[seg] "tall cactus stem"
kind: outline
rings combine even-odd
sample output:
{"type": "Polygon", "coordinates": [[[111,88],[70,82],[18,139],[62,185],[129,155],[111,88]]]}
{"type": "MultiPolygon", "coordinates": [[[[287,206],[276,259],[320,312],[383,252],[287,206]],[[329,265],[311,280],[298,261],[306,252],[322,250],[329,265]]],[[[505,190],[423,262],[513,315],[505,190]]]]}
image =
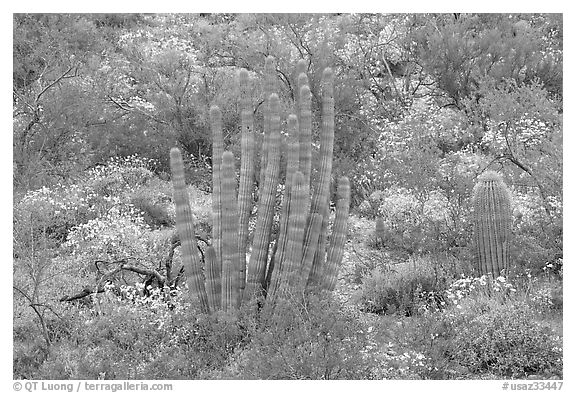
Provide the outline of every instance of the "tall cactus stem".
{"type": "Polygon", "coordinates": [[[238,226],[239,222],[238,205],[236,194],[236,180],[234,164],[234,157],[231,152],[227,151],[223,153],[222,161],[221,176],[222,186],[221,194],[222,208],[222,310],[227,311],[239,305],[239,281],[238,281],[240,266],[238,251],[238,226]]]}
{"type": "Polygon", "coordinates": [[[206,289],[210,310],[215,311],[221,309],[221,271],[222,267],[220,262],[216,258],[214,247],[210,246],[206,248],[205,257],[206,287],[206,289]]]}
{"type": "Polygon", "coordinates": [[[376,217],[375,230],[375,241],[377,245],[383,245],[385,237],[386,230],[385,229],[385,224],[383,219],[381,216],[377,216],[379,217],[376,217]]]}
{"type": "Polygon", "coordinates": [[[298,123],[297,117],[291,113],[288,118],[288,142],[287,147],[288,153],[285,185],[280,222],[280,229],[273,258],[273,268],[276,269],[280,268],[277,262],[283,260],[287,243],[287,237],[289,225],[289,218],[291,202],[291,196],[292,182],[295,174],[298,170],[299,160],[298,123]]]}
{"type": "Polygon", "coordinates": [[[273,220],[280,165],[280,129],[279,98],[275,93],[270,96],[271,115],[270,122],[270,136],[268,142],[268,159],[263,189],[259,199],[258,214],[254,236],[252,253],[249,260],[248,268],[246,288],[243,295],[243,303],[254,297],[260,296],[265,283],[268,252],[271,235],[271,229],[273,220]]]}
{"type": "Polygon", "coordinates": [[[326,258],[326,234],[328,223],[328,217],[329,211],[328,207],[333,154],[334,134],[334,101],[333,90],[334,76],[333,72],[330,68],[326,68],[323,73],[322,84],[322,125],[320,147],[320,154],[321,160],[320,167],[319,184],[314,193],[311,210],[312,213],[319,213],[323,217],[318,246],[310,274],[308,285],[313,287],[321,284],[322,280],[321,276],[324,266],[326,258]]]}
{"type": "Polygon", "coordinates": [[[245,69],[241,69],[239,72],[238,77],[240,96],[240,114],[245,110],[251,110],[251,101],[249,93],[249,80],[250,80],[248,71],[245,69]]]}
{"type": "Polygon", "coordinates": [[[271,108],[270,96],[275,93],[275,89],[276,85],[275,80],[275,70],[276,66],[274,58],[272,56],[268,56],[265,61],[264,72],[264,97],[265,101],[263,105],[264,110],[263,113],[263,132],[264,130],[261,152],[260,176],[259,181],[260,187],[263,187],[265,179],[265,175],[267,168],[268,152],[269,140],[270,136],[271,108]]]}
{"type": "Polygon", "coordinates": [[[248,73],[246,70],[240,70],[240,81],[241,93],[244,97],[241,104],[242,109],[241,116],[241,125],[242,129],[241,142],[241,159],[240,180],[238,196],[239,212],[239,230],[238,243],[240,267],[238,274],[239,300],[245,288],[246,278],[246,256],[248,244],[249,226],[249,221],[253,203],[252,194],[254,183],[254,176],[255,166],[254,159],[255,155],[254,140],[254,122],[253,115],[247,95],[248,73]]]}
{"type": "Polygon", "coordinates": [[[299,134],[300,146],[300,171],[304,174],[305,184],[310,185],[312,160],[311,146],[312,144],[312,124],[311,101],[311,94],[307,78],[305,74],[301,74],[299,78],[299,84],[303,84],[300,90],[299,113],[299,126],[300,130],[299,134]]]}
{"type": "Polygon", "coordinates": [[[198,302],[201,311],[205,313],[209,313],[210,309],[207,295],[205,287],[205,280],[204,273],[202,269],[200,252],[197,247],[195,234],[194,221],[185,182],[184,166],[181,153],[178,148],[172,148],[170,152],[170,163],[172,175],[172,181],[174,193],[174,200],[176,207],[176,227],[181,243],[181,249],[182,259],[187,278],[190,297],[192,302],[198,302]]]}
{"type": "Polygon", "coordinates": [[[339,181],[337,191],[338,195],[338,199],[336,203],[336,213],[331,236],[330,243],[327,254],[327,259],[324,271],[324,290],[333,291],[336,285],[338,276],[338,271],[342,261],[344,253],[344,248],[347,237],[347,227],[350,199],[350,183],[348,177],[341,177],[339,181]]]}
{"type": "Polygon", "coordinates": [[[222,114],[220,109],[216,106],[210,107],[210,123],[213,137],[212,154],[212,216],[213,227],[212,228],[212,245],[214,248],[217,263],[222,264],[222,248],[221,239],[222,235],[221,224],[221,172],[222,156],[224,151],[224,147],[222,127],[222,114]]]}
{"type": "Polygon", "coordinates": [[[300,81],[300,75],[306,73],[306,69],[307,65],[306,61],[304,59],[300,59],[297,63],[295,70],[295,74],[294,83],[295,89],[293,93],[293,97],[295,102],[295,107],[299,109],[300,95],[301,88],[303,85],[300,81]]]}
{"type": "Polygon", "coordinates": [[[288,204],[290,208],[285,224],[285,243],[282,253],[277,255],[277,257],[272,274],[271,283],[269,293],[273,295],[281,286],[292,286],[296,282],[292,276],[299,273],[302,256],[305,226],[306,222],[305,201],[308,197],[304,183],[304,179],[301,172],[296,172],[293,176],[288,204]]]}
{"type": "Polygon", "coordinates": [[[300,268],[300,274],[299,281],[297,285],[297,291],[302,292],[305,290],[312,267],[313,261],[318,245],[318,240],[321,228],[322,220],[321,214],[315,213],[311,215],[306,231],[304,243],[304,251],[300,268]]]}
{"type": "Polygon", "coordinates": [[[293,177],[293,182],[290,197],[289,225],[288,229],[286,249],[281,271],[281,285],[285,284],[289,288],[297,283],[295,276],[300,273],[300,268],[303,252],[303,244],[304,240],[306,219],[305,202],[308,197],[304,183],[304,175],[300,172],[296,172],[293,177]]]}

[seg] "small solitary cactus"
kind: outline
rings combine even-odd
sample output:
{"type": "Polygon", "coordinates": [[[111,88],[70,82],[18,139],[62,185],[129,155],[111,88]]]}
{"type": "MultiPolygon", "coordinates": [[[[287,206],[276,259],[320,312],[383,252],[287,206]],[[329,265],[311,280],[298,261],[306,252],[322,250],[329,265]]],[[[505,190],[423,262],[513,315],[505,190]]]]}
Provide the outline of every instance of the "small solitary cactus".
{"type": "Polygon", "coordinates": [[[236,180],[233,154],[224,150],[221,113],[218,107],[212,107],[210,112],[213,137],[213,222],[212,244],[207,250],[204,270],[207,274],[205,283],[199,260],[198,250],[192,246],[195,239],[188,201],[183,199],[184,192],[182,159],[177,149],[172,150],[174,188],[178,215],[183,212],[186,217],[178,217],[178,232],[182,240],[186,271],[190,269],[189,284],[191,297],[199,300],[204,312],[212,312],[220,309],[227,311],[238,308],[240,304],[264,296],[267,302],[286,292],[304,292],[313,288],[332,291],[336,284],[346,239],[350,192],[349,180],[344,176],[338,181],[335,219],[331,236],[328,236],[329,198],[334,138],[334,101],[333,92],[334,76],[331,69],[325,69],[322,79],[322,126],[320,134],[320,165],[317,185],[311,186],[311,156],[312,148],[311,95],[304,61],[298,62],[295,113],[288,116],[285,193],[282,204],[278,235],[274,239],[272,227],[275,212],[277,188],[280,180],[281,133],[280,104],[278,95],[273,92],[275,85],[275,63],[269,56],[265,65],[264,135],[260,158],[261,166],[259,175],[254,173],[256,155],[253,112],[248,96],[248,73],[242,69],[239,75],[242,140],[242,153],[240,169],[240,184],[236,196],[236,180]],[[248,243],[248,223],[252,207],[251,203],[255,177],[259,177],[258,213],[251,248],[248,243]],[[250,248],[249,263],[245,265],[250,248]]]}
{"type": "Polygon", "coordinates": [[[384,241],[386,234],[385,224],[383,218],[379,216],[376,219],[374,236],[375,234],[375,243],[377,246],[381,246],[384,242],[384,241]]]}
{"type": "Polygon", "coordinates": [[[474,236],[476,248],[477,268],[480,275],[492,274],[494,278],[506,274],[509,267],[509,248],[511,233],[512,210],[511,205],[511,195],[502,178],[497,172],[489,171],[480,176],[473,192],[474,220],[474,236]]]}

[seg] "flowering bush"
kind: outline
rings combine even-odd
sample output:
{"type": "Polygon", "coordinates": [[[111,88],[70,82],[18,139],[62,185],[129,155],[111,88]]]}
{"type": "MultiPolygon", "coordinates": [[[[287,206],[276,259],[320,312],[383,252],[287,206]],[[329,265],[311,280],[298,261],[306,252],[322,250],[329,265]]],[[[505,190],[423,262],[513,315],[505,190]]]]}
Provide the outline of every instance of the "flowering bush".
{"type": "Polygon", "coordinates": [[[175,214],[174,207],[172,203],[172,188],[171,184],[156,178],[147,183],[146,185],[135,190],[129,194],[129,201],[137,210],[141,212],[144,220],[150,227],[156,229],[168,226],[172,228],[175,224],[175,214]]]}
{"type": "Polygon", "coordinates": [[[141,295],[143,288],[138,286],[108,287],[106,292],[95,296],[100,312],[96,314],[90,310],[78,310],[65,316],[72,318],[67,338],[63,337],[53,352],[29,377],[68,379],[208,379],[232,378],[237,379],[303,378],[318,379],[365,379],[371,377],[372,354],[361,352],[366,345],[365,333],[358,321],[338,310],[336,303],[328,299],[315,299],[305,304],[292,301],[278,304],[279,309],[261,314],[258,319],[250,307],[241,309],[235,314],[218,312],[211,315],[193,314],[180,291],[173,291],[169,296],[158,289],[152,289],[150,297],[141,295]]]}
{"type": "Polygon", "coordinates": [[[152,247],[146,241],[149,229],[140,214],[130,205],[117,205],[109,210],[105,215],[91,220],[84,224],[80,224],[72,229],[69,234],[68,239],[62,246],[73,254],[86,260],[97,260],[112,261],[124,259],[148,260],[152,263],[153,258],[152,247]]]}
{"type": "MultiPolygon", "coordinates": [[[[390,251],[394,251],[400,255],[449,252],[460,258],[468,258],[468,250],[471,240],[470,197],[475,180],[483,165],[483,159],[478,155],[464,151],[450,152],[435,161],[435,165],[426,178],[422,178],[416,183],[402,182],[402,186],[392,184],[373,192],[358,208],[360,214],[372,218],[380,215],[385,225],[385,235],[380,244],[385,246],[390,251]]],[[[397,179],[403,178],[398,174],[397,179]]]]}
{"type": "Polygon", "coordinates": [[[140,187],[152,178],[153,174],[148,168],[153,165],[153,161],[133,156],[123,158],[113,158],[105,165],[90,169],[80,180],[74,183],[59,183],[50,188],[46,187],[27,192],[20,200],[15,203],[14,212],[14,219],[18,228],[31,228],[36,231],[41,230],[45,231],[56,240],[60,242],[65,241],[69,231],[75,226],[95,218],[108,211],[112,206],[123,203],[125,193],[140,187]]]}
{"type": "Polygon", "coordinates": [[[61,242],[65,240],[69,230],[74,226],[96,216],[96,207],[95,203],[96,195],[78,184],[64,185],[60,184],[52,188],[45,187],[27,193],[15,204],[14,211],[15,231],[33,230],[33,232],[44,231],[56,241],[61,242]]]}
{"type": "Polygon", "coordinates": [[[353,184],[358,188],[367,191],[367,196],[376,190],[381,190],[393,185],[398,185],[401,178],[403,186],[412,189],[434,188],[434,183],[437,179],[436,172],[443,152],[452,151],[454,147],[468,140],[470,137],[465,120],[461,113],[447,108],[439,108],[430,97],[415,101],[405,113],[401,120],[395,121],[383,120],[377,124],[380,130],[378,143],[379,151],[377,155],[367,157],[365,161],[360,164],[358,169],[351,178],[353,184]]]}
{"type": "Polygon", "coordinates": [[[70,311],[64,315],[70,322],[67,333],[52,350],[49,357],[27,377],[69,379],[202,379],[206,374],[223,368],[228,362],[229,358],[244,341],[248,332],[250,318],[249,314],[239,317],[218,313],[211,315],[194,314],[190,309],[190,305],[180,290],[173,290],[168,294],[157,288],[152,288],[145,294],[141,285],[115,287],[108,285],[105,292],[94,297],[94,302],[98,302],[98,313],[70,305],[70,311]]]}
{"type": "Polygon", "coordinates": [[[440,319],[443,328],[440,335],[445,356],[452,361],[467,368],[471,373],[488,373],[507,378],[523,378],[535,374],[543,378],[562,376],[562,339],[547,323],[539,321],[533,311],[524,304],[501,304],[486,301],[480,313],[477,307],[468,308],[464,305],[460,310],[443,313],[440,319]]]}
{"type": "Polygon", "coordinates": [[[518,290],[502,276],[493,279],[484,275],[480,277],[463,277],[453,282],[446,291],[446,299],[458,308],[461,308],[460,303],[463,299],[473,297],[477,299],[481,297],[490,298],[494,300],[503,301],[507,299],[518,290]]]}
{"type": "Polygon", "coordinates": [[[513,195],[513,206],[514,210],[513,223],[514,234],[511,245],[511,257],[521,271],[526,268],[531,269],[535,272],[540,270],[548,264],[556,264],[558,260],[562,258],[562,227],[563,205],[561,200],[550,196],[548,201],[549,211],[547,212],[538,193],[532,191],[525,193],[516,190],[513,195]]]}
{"type": "Polygon", "coordinates": [[[440,192],[431,192],[422,199],[417,196],[414,192],[404,188],[391,188],[386,190],[374,192],[370,197],[371,203],[378,206],[377,213],[383,220],[385,232],[379,242],[389,250],[404,253],[409,255],[413,253],[419,254],[441,249],[442,239],[446,238],[449,229],[446,224],[449,220],[447,200],[440,192]]]}
{"type": "Polygon", "coordinates": [[[153,174],[151,168],[156,165],[154,160],[143,158],[136,155],[125,157],[113,157],[104,165],[98,166],[89,170],[85,176],[85,183],[99,195],[106,196],[118,195],[128,191],[133,191],[134,189],[143,185],[153,178],[153,174]]]}
{"type": "Polygon", "coordinates": [[[422,353],[412,350],[407,350],[399,353],[394,347],[392,343],[389,343],[389,347],[385,350],[381,350],[375,354],[375,366],[372,371],[372,378],[377,379],[421,379],[428,374],[433,372],[434,366],[430,364],[430,359],[422,353]]]}

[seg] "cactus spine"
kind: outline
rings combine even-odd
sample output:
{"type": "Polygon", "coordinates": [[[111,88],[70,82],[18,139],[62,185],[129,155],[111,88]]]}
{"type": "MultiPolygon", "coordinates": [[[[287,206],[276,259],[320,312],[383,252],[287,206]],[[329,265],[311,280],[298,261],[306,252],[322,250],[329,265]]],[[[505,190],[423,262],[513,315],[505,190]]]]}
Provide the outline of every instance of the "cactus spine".
{"type": "Polygon", "coordinates": [[[501,176],[497,172],[489,171],[480,176],[473,192],[474,222],[477,263],[478,272],[482,275],[491,274],[496,277],[507,272],[509,265],[509,256],[508,252],[511,233],[511,224],[512,214],[510,193],[501,176]]]}
{"type": "Polygon", "coordinates": [[[224,152],[221,112],[216,106],[210,110],[213,137],[213,221],[212,244],[206,251],[206,288],[204,284],[198,249],[194,247],[195,241],[189,204],[176,190],[185,189],[182,160],[176,148],[171,153],[178,223],[185,222],[185,226],[178,224],[178,231],[186,247],[183,251],[187,275],[191,278],[189,285],[193,298],[198,298],[205,312],[221,309],[229,311],[256,297],[265,296],[272,301],[280,293],[295,291],[302,293],[309,287],[333,290],[336,284],[338,268],[342,260],[347,228],[350,187],[348,178],[340,178],[337,189],[336,214],[329,246],[326,251],[334,127],[333,71],[329,69],[324,70],[322,81],[322,126],[320,142],[319,180],[311,199],[311,94],[303,60],[298,63],[295,114],[288,116],[288,148],[285,189],[277,239],[272,239],[272,230],[280,172],[280,104],[278,95],[272,92],[275,84],[275,63],[269,56],[266,60],[265,70],[264,141],[263,139],[257,215],[249,262],[246,270],[246,258],[248,251],[248,224],[250,216],[255,175],[254,171],[255,149],[253,112],[247,95],[249,74],[243,70],[239,73],[241,98],[240,105],[242,126],[240,180],[237,197],[234,158],[231,152],[224,152]],[[273,241],[276,247],[270,253],[270,245],[273,241]]]}

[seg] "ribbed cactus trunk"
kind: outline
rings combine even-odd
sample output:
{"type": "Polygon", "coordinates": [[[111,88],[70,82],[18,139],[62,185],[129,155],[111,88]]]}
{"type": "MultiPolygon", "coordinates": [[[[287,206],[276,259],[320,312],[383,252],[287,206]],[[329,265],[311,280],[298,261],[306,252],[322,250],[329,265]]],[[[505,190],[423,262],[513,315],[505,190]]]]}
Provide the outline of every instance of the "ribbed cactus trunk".
{"type": "Polygon", "coordinates": [[[206,281],[205,285],[208,298],[209,306],[210,310],[213,311],[219,310],[221,306],[221,288],[222,266],[221,261],[216,256],[215,250],[213,246],[208,246],[205,252],[205,267],[206,281]]]}
{"type": "Polygon", "coordinates": [[[350,196],[350,183],[348,177],[342,177],[339,181],[337,190],[338,198],[336,205],[336,214],[333,226],[332,235],[327,254],[327,262],[324,269],[324,282],[323,280],[324,289],[330,291],[334,290],[337,282],[338,270],[341,264],[344,253],[344,247],[347,236],[347,222],[349,210],[350,196]]]}
{"type": "Polygon", "coordinates": [[[293,181],[290,198],[291,202],[288,222],[289,226],[287,234],[287,241],[285,255],[282,261],[282,268],[280,271],[280,277],[282,283],[292,288],[296,282],[295,276],[300,273],[300,270],[304,246],[303,242],[305,233],[306,217],[305,207],[308,197],[306,188],[304,186],[304,175],[300,172],[296,172],[293,176],[293,181]]]}
{"type": "MultiPolygon", "coordinates": [[[[291,194],[293,179],[295,174],[298,170],[299,164],[299,152],[298,129],[298,124],[296,115],[291,114],[288,118],[288,135],[287,152],[288,152],[284,193],[282,204],[280,223],[279,227],[280,231],[273,251],[273,255],[268,268],[266,282],[266,290],[268,291],[273,274],[279,270],[275,268],[277,262],[284,259],[286,249],[288,241],[288,229],[290,225],[289,220],[291,201],[291,194]]],[[[269,291],[274,291],[278,281],[277,277],[274,277],[274,283],[269,291]]]]}
{"type": "Polygon", "coordinates": [[[263,109],[264,107],[263,116],[263,138],[261,152],[260,177],[259,178],[259,187],[262,188],[265,181],[265,176],[267,169],[269,140],[271,131],[271,113],[270,98],[272,94],[275,94],[275,61],[272,56],[268,56],[265,61],[264,72],[264,98],[263,109]]]}
{"type": "Polygon", "coordinates": [[[300,268],[300,275],[296,288],[298,292],[304,291],[307,285],[316,251],[318,247],[318,241],[322,224],[322,215],[315,213],[310,216],[306,230],[304,244],[304,248],[301,267],[300,268]]]}
{"type": "Polygon", "coordinates": [[[300,120],[299,125],[299,137],[300,145],[299,150],[300,162],[300,166],[299,170],[303,173],[305,183],[310,187],[311,168],[312,156],[311,158],[312,135],[311,91],[310,91],[308,79],[304,71],[304,62],[300,61],[298,64],[302,71],[298,76],[298,100],[297,104],[298,116],[300,120]]]}
{"type": "Polygon", "coordinates": [[[242,129],[241,142],[241,158],[240,181],[238,194],[239,214],[238,245],[240,265],[237,278],[238,282],[239,292],[238,302],[240,302],[245,287],[246,279],[246,255],[248,246],[249,228],[249,220],[253,205],[252,198],[254,183],[254,159],[255,153],[254,142],[254,124],[253,113],[248,95],[248,90],[249,76],[247,70],[241,70],[239,74],[239,80],[241,99],[241,125],[242,129]]]}
{"type": "Polygon", "coordinates": [[[214,106],[210,108],[210,124],[213,137],[212,156],[212,168],[213,172],[212,191],[212,220],[213,224],[212,231],[212,246],[214,250],[214,260],[209,261],[212,263],[209,279],[206,284],[211,310],[215,311],[221,308],[221,284],[222,258],[222,232],[221,225],[222,221],[221,196],[221,173],[222,157],[224,150],[222,127],[222,114],[218,107],[214,106]]]}
{"type": "Polygon", "coordinates": [[[329,194],[332,166],[334,135],[334,107],[333,86],[334,78],[332,69],[328,68],[324,70],[322,78],[322,124],[320,146],[320,154],[321,160],[320,165],[319,184],[315,190],[311,208],[311,212],[320,214],[322,217],[322,223],[316,252],[308,281],[308,286],[312,287],[322,285],[322,273],[326,259],[326,234],[328,225],[329,205],[329,194]]]}
{"type": "Polygon", "coordinates": [[[267,156],[268,156],[263,188],[259,200],[258,213],[254,235],[252,254],[249,261],[246,287],[242,298],[248,300],[263,295],[263,291],[265,283],[269,246],[271,239],[271,234],[279,175],[280,163],[280,126],[279,99],[276,94],[272,94],[269,99],[270,103],[270,132],[267,143],[267,156]]]}
{"type": "MultiPolygon", "coordinates": [[[[300,121],[299,122],[299,140],[300,144],[299,149],[299,170],[304,174],[304,184],[310,191],[312,156],[312,123],[311,100],[311,93],[308,84],[308,80],[305,74],[301,74],[299,77],[299,85],[303,85],[300,89],[298,111],[300,121]]],[[[306,211],[310,211],[310,201],[307,201],[306,211]]]]}
{"type": "Polygon", "coordinates": [[[239,282],[238,278],[240,269],[239,261],[238,242],[238,227],[239,221],[237,197],[236,196],[236,179],[234,165],[234,155],[230,152],[224,152],[222,160],[221,176],[222,228],[222,279],[221,294],[222,310],[227,311],[238,306],[239,302],[239,282]]]}
{"type": "Polygon", "coordinates": [[[492,274],[494,278],[506,273],[509,267],[509,248],[511,233],[512,210],[510,193],[501,176],[497,172],[489,171],[480,176],[473,192],[474,222],[477,263],[477,270],[480,275],[492,274]]]}
{"type": "Polygon", "coordinates": [[[176,225],[181,244],[181,249],[182,259],[187,279],[190,297],[193,304],[198,304],[201,311],[206,313],[210,311],[207,293],[206,294],[204,273],[202,268],[200,252],[197,247],[193,217],[185,182],[184,166],[182,157],[180,152],[176,147],[170,150],[170,162],[174,195],[174,200],[176,207],[176,225]]]}
{"type": "Polygon", "coordinates": [[[289,211],[285,217],[285,242],[282,253],[277,254],[276,259],[271,276],[271,284],[268,292],[268,296],[273,295],[283,285],[293,286],[295,282],[293,275],[300,273],[300,269],[304,247],[304,239],[306,219],[305,202],[308,197],[307,191],[304,185],[304,178],[302,172],[297,172],[292,175],[290,194],[286,203],[290,206],[289,211]]]}

